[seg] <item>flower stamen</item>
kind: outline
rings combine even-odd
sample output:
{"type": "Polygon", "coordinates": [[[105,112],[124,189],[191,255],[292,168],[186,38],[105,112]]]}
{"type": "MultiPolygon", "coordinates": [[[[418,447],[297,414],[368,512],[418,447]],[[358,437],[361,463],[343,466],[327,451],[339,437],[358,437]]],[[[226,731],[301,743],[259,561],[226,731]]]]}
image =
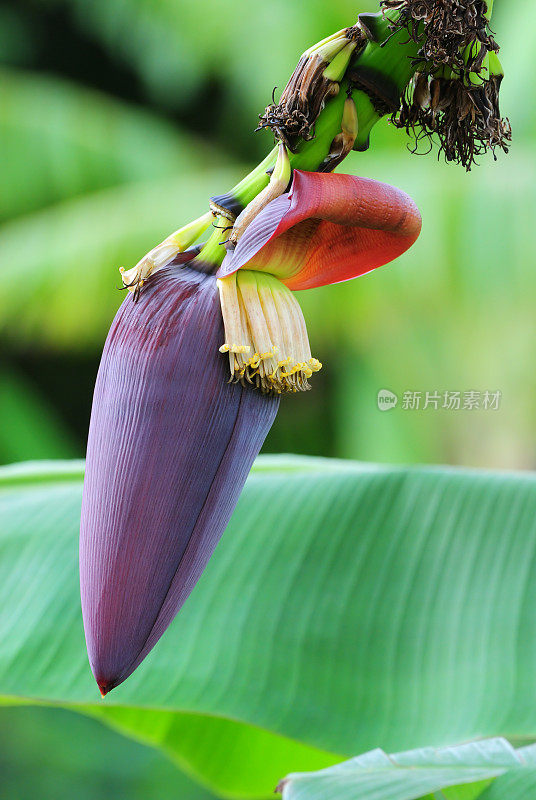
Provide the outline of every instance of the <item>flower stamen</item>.
{"type": "Polygon", "coordinates": [[[252,383],[264,393],[282,393],[309,390],[308,378],[322,367],[321,362],[311,356],[307,332],[301,308],[290,290],[274,276],[261,272],[241,269],[229,276],[218,280],[226,341],[219,349],[221,353],[228,353],[232,381],[252,383]]]}

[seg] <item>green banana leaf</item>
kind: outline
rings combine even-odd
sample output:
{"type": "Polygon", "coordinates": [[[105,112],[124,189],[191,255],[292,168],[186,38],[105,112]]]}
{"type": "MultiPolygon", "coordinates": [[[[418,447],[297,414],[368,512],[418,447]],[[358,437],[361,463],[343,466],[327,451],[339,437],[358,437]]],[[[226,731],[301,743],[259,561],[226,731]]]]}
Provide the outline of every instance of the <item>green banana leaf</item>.
{"type": "Polygon", "coordinates": [[[78,593],[77,544],[82,476],[81,463],[57,462],[4,467],[0,472],[0,694],[5,700],[57,704],[94,716],[141,741],[161,748],[214,791],[231,796],[266,797],[285,773],[324,768],[348,756],[380,746],[389,752],[417,747],[445,745],[488,735],[536,739],[536,709],[532,701],[536,668],[536,475],[444,469],[394,468],[323,459],[266,457],[258,459],[227,531],[200,582],[165,636],[133,676],[101,702],[86,661],[78,593]]]}
{"type": "Polygon", "coordinates": [[[536,749],[534,745],[516,750],[504,739],[498,738],[434,750],[430,748],[388,755],[379,748],[340,764],[315,773],[299,773],[287,776],[279,786],[284,800],[385,800],[431,800],[435,798],[447,800],[527,800],[536,794],[536,749]]]}

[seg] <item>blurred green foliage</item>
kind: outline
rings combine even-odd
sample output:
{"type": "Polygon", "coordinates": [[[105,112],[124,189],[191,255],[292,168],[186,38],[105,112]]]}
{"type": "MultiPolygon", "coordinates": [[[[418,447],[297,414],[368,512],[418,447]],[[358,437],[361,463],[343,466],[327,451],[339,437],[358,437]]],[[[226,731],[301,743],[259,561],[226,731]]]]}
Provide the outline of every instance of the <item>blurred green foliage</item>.
{"type": "MultiPolygon", "coordinates": [[[[268,6],[235,0],[225,6],[210,0],[200,5],[178,0],[97,0],[89,4],[76,0],[9,0],[0,12],[0,37],[4,62],[0,74],[0,149],[3,155],[0,188],[0,336],[2,340],[0,462],[45,456],[83,455],[93,382],[103,339],[119,301],[117,266],[129,266],[169,232],[205,209],[207,196],[227,190],[272,145],[268,132],[251,133],[274,85],[283,86],[300,52],[312,42],[353,21],[358,11],[375,9],[373,1],[293,2],[278,0],[268,6]]],[[[536,12],[529,0],[497,5],[494,22],[506,71],[502,105],[515,127],[512,153],[495,163],[490,155],[469,176],[460,168],[438,163],[435,154],[412,156],[405,134],[383,121],[374,132],[370,151],[349,156],[343,169],[396,184],[416,197],[425,223],[418,245],[396,263],[354,282],[301,294],[315,354],[325,365],[308,396],[286,400],[265,448],[391,462],[446,462],[484,466],[533,467],[536,440],[534,307],[536,300],[534,263],[536,192],[534,89],[526,79],[534,37],[536,12]],[[386,387],[402,398],[404,391],[502,391],[500,411],[402,410],[380,413],[375,395],[386,387]],[[518,31],[524,30],[523,47],[519,47],[518,31]]]]}
{"type": "Polygon", "coordinates": [[[114,732],[96,721],[59,708],[19,707],[0,707],[0,791],[2,800],[27,800],[32,797],[42,800],[94,800],[98,798],[120,800],[167,800],[174,797],[183,800],[214,800],[214,796],[182,773],[159,751],[141,745],[114,732]]]}
{"type": "MultiPolygon", "coordinates": [[[[119,301],[117,266],[130,266],[156,242],[205,208],[207,196],[227,190],[271,145],[269,133],[251,133],[275,85],[282,89],[300,53],[314,41],[353,22],[358,12],[377,8],[373,1],[274,0],[270,3],[161,0],[5,0],[0,8],[0,150],[3,159],[0,186],[0,462],[83,455],[94,377],[107,328],[119,301]]],[[[286,400],[265,448],[391,462],[421,461],[506,467],[534,467],[536,436],[535,309],[536,106],[530,66],[536,38],[536,7],[531,0],[497,1],[494,22],[506,71],[502,107],[514,126],[513,152],[496,163],[488,156],[470,176],[429,156],[410,155],[405,135],[383,122],[374,132],[370,151],[349,156],[343,169],[396,184],[413,194],[423,213],[424,231],[417,245],[396,263],[355,282],[301,294],[314,352],[325,364],[308,396],[286,400]],[[383,387],[394,391],[501,390],[501,411],[378,411],[375,394],[383,387]]],[[[4,709],[0,715],[0,765],[2,798],[180,797],[189,800],[208,799],[159,756],[84,719],[51,709],[4,709]]]]}

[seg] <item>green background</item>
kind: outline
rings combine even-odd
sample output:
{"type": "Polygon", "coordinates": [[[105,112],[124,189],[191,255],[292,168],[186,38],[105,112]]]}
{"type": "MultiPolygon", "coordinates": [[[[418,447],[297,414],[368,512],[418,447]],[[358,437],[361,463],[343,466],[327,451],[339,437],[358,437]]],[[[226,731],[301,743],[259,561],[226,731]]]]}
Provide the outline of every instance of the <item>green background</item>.
{"type": "MultiPolygon", "coordinates": [[[[103,340],[119,301],[117,266],[131,267],[154,243],[205,209],[208,196],[226,191],[272,146],[269,132],[251,133],[275,85],[282,89],[301,51],[324,35],[353,23],[358,12],[376,9],[373,2],[278,0],[265,4],[243,0],[192,2],[178,0],[6,0],[0,7],[0,419],[0,464],[29,459],[83,457],[92,390],[103,340]]],[[[411,156],[406,137],[384,121],[373,131],[371,150],[348,157],[343,170],[397,184],[415,198],[423,214],[423,233],[415,246],[398,261],[353,283],[300,293],[314,353],[324,364],[309,394],[285,400],[264,452],[293,452],[389,463],[448,463],[453,465],[529,469],[535,466],[536,439],[534,310],[536,303],[535,247],[536,189],[535,133],[536,105],[530,66],[536,38],[536,10],[531,0],[498,0],[493,18],[505,71],[501,109],[513,122],[514,140],[510,156],[485,157],[471,174],[437,160],[436,154],[411,156]],[[395,392],[501,391],[501,410],[403,410],[379,412],[375,396],[382,387],[395,392]]],[[[207,797],[161,756],[65,710],[5,709],[0,715],[1,798],[52,797],[207,797]]]]}

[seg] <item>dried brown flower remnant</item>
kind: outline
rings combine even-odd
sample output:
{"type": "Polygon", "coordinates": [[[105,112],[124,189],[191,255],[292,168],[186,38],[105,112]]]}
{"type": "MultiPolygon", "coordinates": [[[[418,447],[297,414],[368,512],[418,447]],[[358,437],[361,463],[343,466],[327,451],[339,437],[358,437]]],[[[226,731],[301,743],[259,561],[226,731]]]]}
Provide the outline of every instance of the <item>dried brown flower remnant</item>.
{"type": "Polygon", "coordinates": [[[499,48],[489,28],[489,8],[487,0],[381,0],[382,9],[387,16],[392,31],[405,30],[411,39],[420,45],[415,62],[419,69],[401,102],[401,108],[391,117],[394,124],[415,135],[416,147],[422,139],[436,140],[447,161],[460,163],[469,171],[478,156],[499,147],[507,153],[511,139],[511,127],[508,120],[501,117],[499,107],[499,91],[502,78],[502,70],[496,54],[499,48]]]}
{"type": "Polygon", "coordinates": [[[275,138],[291,149],[298,138],[308,141],[314,137],[314,125],[327,100],[338,93],[340,80],[343,76],[352,54],[363,47],[367,40],[359,25],[341,31],[307,51],[302,55],[290,79],[282,93],[278,103],[272,102],[260,117],[260,123],[257,129],[269,128],[273,131],[275,138]]]}
{"type": "Polygon", "coordinates": [[[488,5],[486,0],[380,0],[383,11],[397,11],[399,16],[390,24],[393,30],[406,29],[415,42],[423,41],[418,57],[434,69],[446,65],[462,73],[480,72],[486,52],[498,52],[499,48],[489,29],[489,22],[486,16],[488,5]]]}
{"type": "Polygon", "coordinates": [[[416,148],[422,139],[436,136],[446,161],[460,163],[469,171],[476,158],[491,149],[494,155],[497,146],[507,153],[512,136],[510,120],[501,117],[499,106],[499,88],[503,76],[493,75],[479,86],[467,86],[460,80],[427,77],[421,73],[415,78],[412,97],[403,99],[401,109],[393,118],[393,123],[415,136],[416,148]]]}

